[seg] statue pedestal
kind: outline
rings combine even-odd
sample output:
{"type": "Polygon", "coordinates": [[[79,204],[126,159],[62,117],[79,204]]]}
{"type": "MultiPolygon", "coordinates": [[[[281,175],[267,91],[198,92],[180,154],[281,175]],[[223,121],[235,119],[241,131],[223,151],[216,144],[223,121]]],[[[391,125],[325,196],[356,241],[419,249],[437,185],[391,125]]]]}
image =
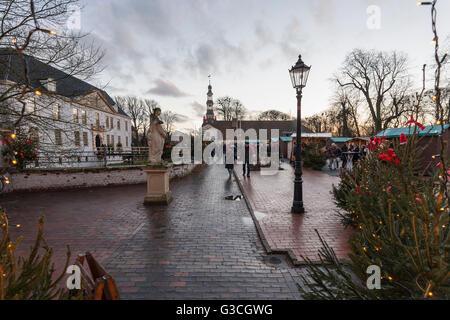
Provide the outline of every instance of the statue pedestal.
{"type": "Polygon", "coordinates": [[[153,167],[149,166],[142,169],[147,175],[147,194],[144,200],[144,204],[153,205],[168,205],[172,199],[172,195],[169,189],[169,168],[161,167],[153,167]]]}

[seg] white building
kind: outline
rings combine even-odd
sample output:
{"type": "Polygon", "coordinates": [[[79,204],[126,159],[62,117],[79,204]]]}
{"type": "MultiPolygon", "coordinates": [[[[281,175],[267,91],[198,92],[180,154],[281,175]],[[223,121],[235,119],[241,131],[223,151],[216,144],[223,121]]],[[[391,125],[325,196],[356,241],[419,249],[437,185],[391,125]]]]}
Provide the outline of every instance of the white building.
{"type": "MultiPolygon", "coordinates": [[[[17,132],[24,132],[29,134],[39,141],[39,151],[38,162],[30,166],[49,167],[75,167],[100,166],[103,160],[103,147],[107,146],[107,153],[121,154],[131,149],[131,119],[123,110],[116,106],[113,100],[106,92],[87,83],[41,62],[34,57],[26,56],[29,83],[33,90],[27,93],[22,100],[26,103],[22,119],[19,126],[13,129],[17,132]]],[[[15,53],[5,50],[0,50],[0,95],[5,94],[6,90],[13,87],[15,92],[20,92],[23,87],[23,62],[15,53]]],[[[0,127],[12,129],[13,125],[22,112],[23,105],[19,102],[16,95],[0,103],[4,106],[1,110],[0,127]]],[[[116,155],[117,161],[123,155],[116,155]]]]}

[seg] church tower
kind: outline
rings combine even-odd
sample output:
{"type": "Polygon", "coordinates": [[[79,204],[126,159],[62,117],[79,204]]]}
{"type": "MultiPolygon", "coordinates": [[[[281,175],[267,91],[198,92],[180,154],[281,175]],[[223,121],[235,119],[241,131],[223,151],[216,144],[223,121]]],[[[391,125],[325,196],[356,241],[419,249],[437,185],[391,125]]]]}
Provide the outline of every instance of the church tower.
{"type": "MultiPolygon", "coordinates": [[[[213,94],[212,89],[211,82],[209,79],[209,83],[207,95],[207,103],[206,101],[207,109],[206,116],[204,119],[204,123],[213,123],[215,122],[215,118],[213,106],[214,106],[213,98],[213,94]]],[[[210,75],[209,78],[211,77],[210,75]]]]}

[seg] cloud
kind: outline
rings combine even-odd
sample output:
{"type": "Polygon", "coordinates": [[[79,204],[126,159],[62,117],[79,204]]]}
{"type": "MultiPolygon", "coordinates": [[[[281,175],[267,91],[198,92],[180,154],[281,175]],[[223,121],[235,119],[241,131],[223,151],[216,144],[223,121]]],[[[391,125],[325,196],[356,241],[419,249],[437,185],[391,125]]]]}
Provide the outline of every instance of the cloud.
{"type": "Polygon", "coordinates": [[[178,113],[176,114],[175,115],[175,122],[178,123],[184,123],[192,121],[193,120],[189,117],[185,115],[178,113]]]}
{"type": "Polygon", "coordinates": [[[236,71],[241,69],[239,67],[248,63],[250,50],[246,44],[235,44],[230,42],[222,35],[217,35],[215,38],[207,42],[200,42],[190,48],[184,61],[185,66],[192,71],[201,74],[207,74],[213,72],[217,75],[218,74],[236,71]]]}
{"type": "Polygon", "coordinates": [[[255,37],[256,41],[256,48],[260,49],[261,48],[273,43],[274,41],[273,35],[264,23],[264,22],[260,20],[255,23],[254,30],[255,37]]]}
{"type": "Polygon", "coordinates": [[[154,81],[154,82],[156,86],[146,91],[145,94],[153,94],[161,96],[176,97],[174,98],[184,97],[188,96],[188,94],[181,91],[176,85],[169,81],[159,78],[155,80],[154,81]]]}
{"type": "Polygon", "coordinates": [[[195,101],[190,104],[190,105],[194,111],[196,116],[201,117],[206,114],[206,107],[203,106],[203,105],[196,101],[195,101]]]}

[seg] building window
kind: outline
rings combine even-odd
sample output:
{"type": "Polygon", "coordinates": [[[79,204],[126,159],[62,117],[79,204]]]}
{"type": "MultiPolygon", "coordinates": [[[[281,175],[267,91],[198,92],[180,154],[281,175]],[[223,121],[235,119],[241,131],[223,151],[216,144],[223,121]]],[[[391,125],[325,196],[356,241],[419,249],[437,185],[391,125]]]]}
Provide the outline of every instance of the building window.
{"type": "Polygon", "coordinates": [[[120,119],[118,119],[117,122],[117,129],[120,130],[121,130],[120,119]]]}
{"type": "Polygon", "coordinates": [[[56,129],[54,130],[55,136],[55,145],[60,146],[62,146],[62,130],[60,129],[56,129]]]}
{"type": "Polygon", "coordinates": [[[96,126],[99,127],[100,127],[100,118],[99,113],[96,113],[96,126]]]}
{"type": "Polygon", "coordinates": [[[53,116],[54,120],[61,120],[61,106],[57,103],[53,105],[53,116]]]}
{"type": "Polygon", "coordinates": [[[75,146],[79,147],[80,145],[80,133],[79,131],[75,131],[74,134],[74,140],[75,146]]]}
{"type": "Polygon", "coordinates": [[[26,100],[24,101],[26,104],[26,113],[30,115],[37,115],[37,107],[35,101],[26,100]]]}
{"type": "Polygon", "coordinates": [[[107,135],[107,146],[110,146],[110,135],[107,135]]]}
{"type": "Polygon", "coordinates": [[[125,137],[126,141],[126,147],[130,146],[129,145],[128,140],[128,136],[125,137]]]}
{"type": "Polygon", "coordinates": [[[122,147],[121,136],[118,136],[118,146],[122,147]]]}
{"type": "Polygon", "coordinates": [[[110,121],[110,126],[112,130],[114,127],[114,120],[111,116],[110,121]]]}
{"type": "Polygon", "coordinates": [[[47,80],[45,86],[47,90],[47,91],[52,92],[56,92],[56,81],[54,79],[50,78],[48,79],[47,80]]]}
{"type": "Polygon", "coordinates": [[[77,108],[73,108],[73,122],[75,123],[79,123],[79,119],[78,110],[77,108]]]}
{"type": "Polygon", "coordinates": [[[110,117],[106,116],[106,128],[109,128],[109,118],[110,117]]]}
{"type": "Polygon", "coordinates": [[[125,121],[125,131],[128,131],[128,123],[129,122],[125,121]]]}
{"type": "Polygon", "coordinates": [[[34,142],[34,143],[38,148],[39,144],[39,129],[35,127],[31,127],[29,130],[29,132],[30,140],[34,142]]]}
{"type": "Polygon", "coordinates": [[[88,134],[87,132],[83,132],[83,143],[85,147],[88,147],[89,146],[88,139],[88,134]]]}
{"type": "Polygon", "coordinates": [[[114,140],[115,142],[114,136],[115,135],[111,135],[111,145],[114,151],[114,147],[115,143],[114,140]]]}
{"type": "Polygon", "coordinates": [[[85,110],[82,110],[81,113],[82,120],[82,124],[85,125],[87,124],[87,114],[85,110]]]}

